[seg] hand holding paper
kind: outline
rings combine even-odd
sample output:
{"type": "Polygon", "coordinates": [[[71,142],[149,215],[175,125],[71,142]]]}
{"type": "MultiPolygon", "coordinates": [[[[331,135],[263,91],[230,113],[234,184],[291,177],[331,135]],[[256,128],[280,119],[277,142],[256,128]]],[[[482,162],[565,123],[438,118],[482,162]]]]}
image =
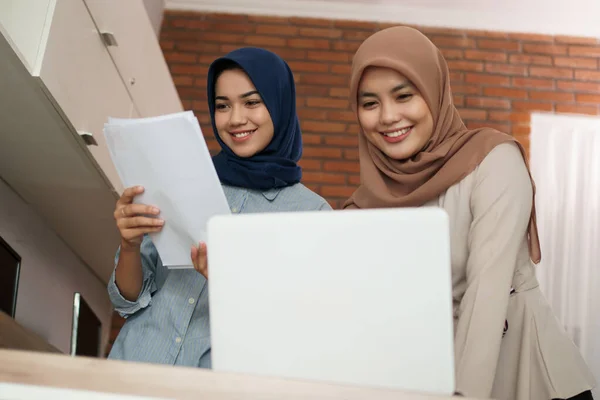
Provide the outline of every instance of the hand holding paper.
{"type": "Polygon", "coordinates": [[[162,231],[151,236],[164,265],[170,268],[193,268],[190,253],[191,246],[206,240],[206,222],[214,215],[231,213],[207,147],[197,120],[191,111],[157,117],[138,119],[110,119],[103,129],[111,157],[125,187],[140,185],[145,188],[144,193],[135,199],[135,203],[152,204],[161,209],[160,216],[165,222],[162,231]]]}
{"type": "Polygon", "coordinates": [[[200,242],[197,246],[193,246],[191,250],[191,256],[195,269],[207,279],[208,279],[208,263],[207,248],[206,243],[200,242]]]}

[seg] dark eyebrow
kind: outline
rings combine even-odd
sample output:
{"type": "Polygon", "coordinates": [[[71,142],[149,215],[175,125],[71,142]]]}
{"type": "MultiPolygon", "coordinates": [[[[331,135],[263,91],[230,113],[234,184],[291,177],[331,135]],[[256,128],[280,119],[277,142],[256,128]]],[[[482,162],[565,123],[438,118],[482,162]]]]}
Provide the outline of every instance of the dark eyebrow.
{"type": "Polygon", "coordinates": [[[411,87],[411,84],[407,82],[404,82],[396,86],[390,90],[390,93],[394,93],[395,92],[406,88],[411,87]]]}
{"type": "Polygon", "coordinates": [[[245,98],[255,94],[259,94],[260,93],[256,90],[252,90],[254,91],[250,91],[241,95],[240,98],[245,98]]]}
{"type": "Polygon", "coordinates": [[[376,97],[378,96],[374,93],[368,92],[362,92],[362,90],[359,94],[359,97],[376,97]]]}
{"type": "MultiPolygon", "coordinates": [[[[404,82],[399,84],[390,90],[390,94],[395,92],[412,86],[409,82],[404,82]]],[[[376,97],[378,96],[374,93],[368,92],[360,92],[358,97],[376,97]]]]}
{"type": "MultiPolygon", "coordinates": [[[[257,90],[253,90],[253,91],[246,92],[239,96],[241,99],[246,98],[252,95],[256,94],[260,95],[258,91],[257,90]]],[[[217,96],[216,95],[215,100],[224,100],[226,101],[230,99],[226,96],[217,96]]]]}

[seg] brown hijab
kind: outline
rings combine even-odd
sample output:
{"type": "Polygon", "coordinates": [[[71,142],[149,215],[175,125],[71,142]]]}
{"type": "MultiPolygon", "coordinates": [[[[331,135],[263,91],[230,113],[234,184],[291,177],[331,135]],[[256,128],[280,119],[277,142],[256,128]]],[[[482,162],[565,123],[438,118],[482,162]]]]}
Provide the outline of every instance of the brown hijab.
{"type": "MultiPolygon", "coordinates": [[[[406,160],[392,160],[368,141],[362,131],[359,137],[359,150],[361,185],[344,205],[344,208],[418,207],[437,197],[465,177],[476,168],[493,148],[502,143],[513,142],[518,146],[528,169],[526,153],[521,145],[511,136],[490,128],[467,129],[454,105],[449,80],[449,72],[446,62],[438,48],[425,36],[417,30],[409,27],[392,27],[375,33],[363,42],[353,59],[350,85],[351,107],[356,113],[359,82],[365,69],[370,66],[385,67],[398,71],[413,83],[420,92],[431,111],[434,123],[433,135],[421,152],[406,160]]],[[[527,233],[532,262],[539,263],[541,256],[536,223],[535,198],[527,233]]],[[[532,179],[533,192],[535,197],[535,187],[532,179]]]]}

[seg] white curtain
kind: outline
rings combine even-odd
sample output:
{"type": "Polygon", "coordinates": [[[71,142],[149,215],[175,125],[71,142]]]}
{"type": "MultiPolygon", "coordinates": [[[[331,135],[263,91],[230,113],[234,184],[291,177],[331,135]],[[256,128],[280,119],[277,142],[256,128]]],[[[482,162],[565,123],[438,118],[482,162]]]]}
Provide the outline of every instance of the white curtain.
{"type": "MultiPolygon", "coordinates": [[[[533,114],[531,121],[531,169],[537,188],[537,199],[536,203],[543,262],[536,268],[541,288],[567,332],[578,346],[596,378],[600,383],[600,118],[581,116],[542,114],[533,114]]],[[[594,397],[600,399],[600,388],[595,388],[594,397]]]]}

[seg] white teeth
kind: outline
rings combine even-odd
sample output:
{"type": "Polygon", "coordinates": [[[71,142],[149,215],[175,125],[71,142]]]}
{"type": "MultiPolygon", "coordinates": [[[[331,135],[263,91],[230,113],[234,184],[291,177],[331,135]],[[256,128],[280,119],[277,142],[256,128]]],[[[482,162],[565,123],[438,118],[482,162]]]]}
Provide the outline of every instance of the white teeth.
{"type": "Polygon", "coordinates": [[[242,138],[247,136],[251,134],[254,131],[247,131],[245,132],[237,133],[232,135],[237,138],[242,138]]]}
{"type": "Polygon", "coordinates": [[[405,127],[407,128],[400,129],[400,130],[389,133],[384,133],[385,136],[390,137],[397,137],[407,133],[413,127],[405,127]]]}

